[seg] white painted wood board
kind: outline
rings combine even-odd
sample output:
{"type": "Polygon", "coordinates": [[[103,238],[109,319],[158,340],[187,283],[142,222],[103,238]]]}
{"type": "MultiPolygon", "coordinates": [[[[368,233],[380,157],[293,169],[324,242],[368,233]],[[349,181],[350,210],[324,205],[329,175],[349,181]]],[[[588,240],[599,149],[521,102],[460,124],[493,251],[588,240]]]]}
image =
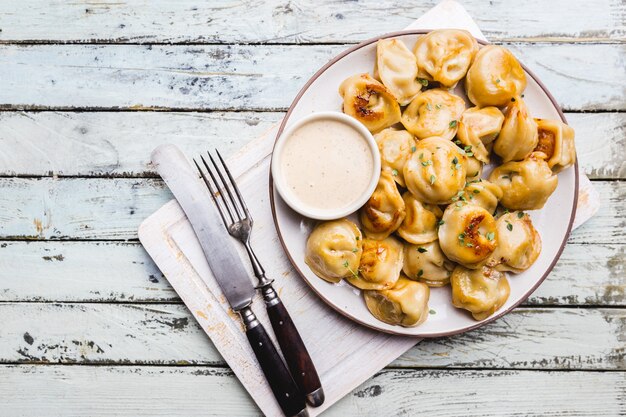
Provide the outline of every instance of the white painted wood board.
{"type": "MultiPolygon", "coordinates": [[[[282,119],[284,112],[65,112],[47,111],[41,112],[0,112],[0,176],[40,176],[141,177],[157,175],[149,160],[151,150],[163,143],[175,143],[189,156],[219,146],[222,155],[229,156],[240,148],[261,135],[282,119]]],[[[593,179],[626,179],[626,113],[570,113],[565,115],[576,134],[576,145],[581,170],[593,179]]]]}
{"type": "MultiPolygon", "coordinates": [[[[81,109],[168,110],[174,109],[195,110],[285,110],[302,86],[315,71],[351,45],[79,45],[0,45],[0,108],[19,109],[81,109]]],[[[565,111],[626,111],[626,72],[623,65],[626,43],[589,44],[585,43],[506,43],[507,47],[547,85],[565,111]]]]}
{"type": "MultiPolygon", "coordinates": [[[[433,416],[438,417],[509,417],[530,416],[553,417],[593,417],[618,416],[625,411],[626,372],[566,372],[491,370],[417,370],[385,369],[358,387],[323,415],[331,417],[433,416]]],[[[3,394],[3,413],[10,416],[81,417],[86,415],[108,417],[127,415],[146,417],[234,416],[240,417],[259,416],[260,412],[230,370],[222,368],[189,367],[81,366],[23,366],[5,365],[1,368],[0,390],[3,394]]]]}
{"type": "MultiPolygon", "coordinates": [[[[139,242],[93,241],[5,241],[0,244],[0,302],[77,303],[179,303],[180,299],[139,242]]],[[[626,244],[570,243],[566,247],[560,259],[551,274],[523,305],[528,306],[603,306],[626,307],[626,244]]],[[[266,265],[274,277],[291,271],[289,264],[277,263],[266,265]]]]}
{"type": "MultiPolygon", "coordinates": [[[[171,43],[304,43],[355,42],[404,27],[435,5],[437,0],[412,1],[388,0],[383,3],[373,0],[355,2],[347,1],[319,0],[314,2],[299,0],[287,2],[276,0],[238,2],[225,0],[200,2],[195,0],[103,1],[66,1],[30,0],[17,7],[13,1],[0,2],[1,42],[28,42],[171,43]]],[[[573,8],[571,0],[527,0],[523,2],[497,2],[487,3],[483,0],[463,0],[462,4],[489,38],[495,40],[552,41],[600,41],[623,40],[626,33],[624,25],[626,6],[621,0],[594,0],[573,8]]]]}

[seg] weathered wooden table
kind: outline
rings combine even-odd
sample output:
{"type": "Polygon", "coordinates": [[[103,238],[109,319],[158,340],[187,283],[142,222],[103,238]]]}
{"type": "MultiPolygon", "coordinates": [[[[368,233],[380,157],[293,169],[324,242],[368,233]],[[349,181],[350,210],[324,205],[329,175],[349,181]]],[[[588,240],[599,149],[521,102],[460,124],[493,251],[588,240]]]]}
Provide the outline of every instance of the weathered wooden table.
{"type": "MultiPolygon", "coordinates": [[[[191,154],[218,144],[228,155],[275,124],[305,80],[321,65],[351,43],[404,27],[434,5],[434,1],[305,2],[299,1],[64,1],[27,0],[0,2],[0,329],[0,416],[208,415],[256,415],[260,413],[137,241],[137,225],[171,196],[148,163],[150,151],[158,144],[171,140],[191,154]]],[[[485,328],[455,337],[422,342],[331,409],[327,415],[464,415],[624,415],[626,411],[626,114],[626,6],[622,0],[491,2],[468,0],[463,3],[488,37],[511,48],[552,90],[575,128],[581,165],[601,194],[603,207],[596,217],[575,232],[554,272],[521,308],[485,328]]]]}

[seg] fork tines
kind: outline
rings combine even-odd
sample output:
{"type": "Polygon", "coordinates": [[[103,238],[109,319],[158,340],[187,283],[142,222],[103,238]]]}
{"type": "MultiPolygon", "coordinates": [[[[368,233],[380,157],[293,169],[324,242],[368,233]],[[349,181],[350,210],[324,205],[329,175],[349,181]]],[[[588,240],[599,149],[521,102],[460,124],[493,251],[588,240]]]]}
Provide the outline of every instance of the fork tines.
{"type": "Polygon", "coordinates": [[[214,159],[210,152],[206,151],[211,163],[210,166],[201,154],[200,158],[210,177],[207,177],[196,160],[194,158],[194,163],[210,192],[212,198],[217,207],[221,217],[226,227],[239,221],[251,218],[248,209],[237,185],[224,160],[218,150],[216,149],[217,158],[214,159]],[[227,220],[225,212],[228,213],[229,221],[227,220]]]}

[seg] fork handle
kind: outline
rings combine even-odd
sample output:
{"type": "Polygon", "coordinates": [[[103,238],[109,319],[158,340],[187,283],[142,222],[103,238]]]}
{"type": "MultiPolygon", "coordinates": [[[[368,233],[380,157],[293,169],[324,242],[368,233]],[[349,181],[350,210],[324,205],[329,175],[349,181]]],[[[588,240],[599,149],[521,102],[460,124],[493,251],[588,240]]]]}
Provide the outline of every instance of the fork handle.
{"type": "Polygon", "coordinates": [[[317,407],[323,404],[325,398],[323,389],[318,374],[311,358],[300,335],[287,310],[276,292],[270,285],[263,288],[263,296],[266,303],[267,311],[271,324],[284,357],[295,381],[301,391],[305,394],[307,402],[313,407],[317,407]]]}
{"type": "Polygon", "coordinates": [[[258,320],[250,307],[246,307],[239,312],[246,328],[246,334],[251,346],[274,395],[285,416],[290,417],[308,417],[308,413],[303,395],[298,388],[279,354],[262,324],[258,320]]]}

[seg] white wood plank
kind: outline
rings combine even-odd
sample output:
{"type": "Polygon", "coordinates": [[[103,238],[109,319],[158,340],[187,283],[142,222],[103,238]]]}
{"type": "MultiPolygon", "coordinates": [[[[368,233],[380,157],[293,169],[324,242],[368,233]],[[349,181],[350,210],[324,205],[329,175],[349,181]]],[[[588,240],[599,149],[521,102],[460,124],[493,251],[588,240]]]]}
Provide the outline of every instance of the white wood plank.
{"type": "MultiPolygon", "coordinates": [[[[353,2],[319,1],[314,5],[301,1],[284,2],[277,0],[258,2],[198,2],[191,0],[167,0],[144,2],[103,1],[93,2],[51,2],[38,0],[26,2],[17,9],[11,2],[0,3],[0,19],[2,23],[1,41],[141,42],[275,42],[279,43],[304,42],[353,42],[403,28],[436,4],[436,0],[414,2],[390,1],[382,5],[377,1],[353,2]]],[[[585,7],[574,7],[566,0],[550,1],[530,0],[523,3],[489,4],[479,0],[466,0],[462,3],[488,37],[494,39],[524,38],[531,40],[570,38],[585,40],[623,39],[625,7],[619,0],[598,0],[585,7]]]]}
{"type": "MultiPolygon", "coordinates": [[[[0,239],[71,239],[124,240],[137,238],[137,229],[141,221],[173,197],[162,181],[155,179],[143,179],[61,178],[46,177],[37,179],[27,178],[0,178],[0,239]]],[[[622,227],[626,216],[626,206],[622,203],[626,198],[626,182],[614,181],[601,181],[594,184],[600,194],[602,207],[595,217],[573,233],[570,242],[581,243],[623,243],[626,238],[626,230],[622,227]]]]}
{"type": "Polygon", "coordinates": [[[230,155],[252,139],[259,137],[282,118],[283,113],[251,112],[205,113],[190,112],[174,113],[150,112],[79,112],[0,112],[0,175],[25,175],[136,176],[157,175],[150,163],[150,154],[155,147],[165,142],[174,143],[190,156],[218,146],[223,155],[230,155]]]}
{"type": "MultiPolygon", "coordinates": [[[[0,303],[0,314],[3,318],[3,336],[0,342],[0,363],[133,364],[168,365],[193,364],[226,366],[225,362],[184,305],[21,303],[0,303]]],[[[392,363],[391,367],[435,368],[446,367],[538,369],[626,370],[626,360],[623,349],[626,338],[626,311],[622,309],[556,309],[519,308],[501,319],[480,329],[458,336],[423,341],[392,363]]]]}
{"type": "MultiPolygon", "coordinates": [[[[41,302],[180,302],[179,298],[139,243],[70,241],[66,242],[44,241],[29,242],[10,241],[0,243],[0,302],[36,301],[41,302]]],[[[603,245],[569,244],[549,277],[531,296],[524,305],[585,305],[626,306],[626,268],[626,245],[603,245]]],[[[271,267],[272,276],[280,277],[285,273],[291,273],[291,268],[271,267]]]]}
{"type": "MultiPolygon", "coordinates": [[[[330,409],[325,415],[347,417],[409,415],[487,417],[528,416],[594,416],[621,415],[625,406],[626,374],[622,372],[554,372],[520,371],[384,370],[355,390],[330,409]]],[[[260,413],[230,371],[222,368],[189,367],[29,366],[1,366],[0,371],[0,390],[3,394],[3,412],[9,415],[40,415],[66,417],[134,415],[132,416],[219,416],[223,415],[256,416],[260,413]]]]}
{"type": "MultiPolygon", "coordinates": [[[[258,112],[197,113],[129,112],[0,112],[0,175],[40,176],[45,175],[90,176],[153,176],[157,174],[149,162],[150,152],[160,144],[168,142],[175,143],[188,155],[194,155],[217,146],[223,154],[228,156],[251,140],[262,135],[281,119],[284,113],[258,112]]],[[[581,169],[593,178],[612,179],[626,179],[626,162],[623,157],[626,152],[626,113],[568,113],[567,118],[576,131],[576,139],[581,169]]]]}
{"type": "MultiPolygon", "coordinates": [[[[346,45],[289,46],[282,45],[154,46],[122,45],[36,45],[28,46],[0,45],[0,79],[4,80],[0,93],[0,106],[7,108],[104,108],[157,109],[170,108],[226,110],[285,109],[308,78],[321,66],[344,49],[346,45]]],[[[622,69],[626,44],[510,44],[511,48],[544,82],[566,110],[625,110],[626,104],[622,98],[626,90],[626,72],[622,69]]]]}

